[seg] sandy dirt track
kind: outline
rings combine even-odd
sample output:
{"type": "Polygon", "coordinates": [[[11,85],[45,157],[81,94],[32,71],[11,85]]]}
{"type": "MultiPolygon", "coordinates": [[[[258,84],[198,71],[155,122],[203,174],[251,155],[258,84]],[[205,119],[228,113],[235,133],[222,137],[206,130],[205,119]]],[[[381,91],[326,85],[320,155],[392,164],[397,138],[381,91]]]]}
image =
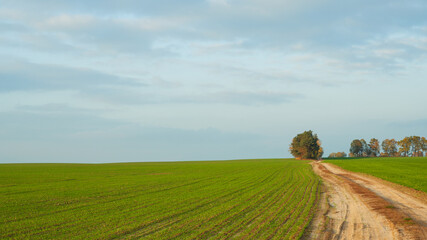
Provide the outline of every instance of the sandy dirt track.
{"type": "Polygon", "coordinates": [[[315,172],[323,179],[324,187],[320,203],[320,210],[313,220],[304,239],[421,239],[419,240],[427,239],[427,194],[399,186],[371,176],[356,173],[344,170],[334,165],[320,162],[313,162],[312,165],[315,172]]]}

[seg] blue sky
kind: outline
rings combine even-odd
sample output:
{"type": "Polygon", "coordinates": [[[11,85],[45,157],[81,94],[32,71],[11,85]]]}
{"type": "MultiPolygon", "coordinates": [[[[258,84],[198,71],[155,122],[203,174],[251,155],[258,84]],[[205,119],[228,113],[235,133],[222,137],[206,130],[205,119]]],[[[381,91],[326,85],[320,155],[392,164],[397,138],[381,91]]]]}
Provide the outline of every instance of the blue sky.
{"type": "Polygon", "coordinates": [[[311,129],[319,135],[326,152],[348,151],[351,140],[358,138],[400,138],[411,135],[427,136],[427,2],[423,0],[396,1],[276,0],[228,0],[88,1],[42,0],[38,1],[0,0],[0,162],[99,162],[232,159],[241,158],[290,157],[288,147],[295,134],[311,129]]]}

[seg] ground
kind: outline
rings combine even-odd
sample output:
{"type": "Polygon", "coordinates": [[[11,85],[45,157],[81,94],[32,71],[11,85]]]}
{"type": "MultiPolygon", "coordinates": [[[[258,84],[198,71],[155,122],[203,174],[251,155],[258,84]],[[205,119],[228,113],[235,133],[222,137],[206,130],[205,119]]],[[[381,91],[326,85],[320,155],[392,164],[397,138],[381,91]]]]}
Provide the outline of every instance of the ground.
{"type": "Polygon", "coordinates": [[[390,183],[368,175],[360,174],[344,170],[332,164],[319,162],[312,162],[313,170],[323,179],[324,187],[320,204],[320,209],[313,221],[305,238],[310,239],[427,239],[427,194],[395,184],[390,183]]]}

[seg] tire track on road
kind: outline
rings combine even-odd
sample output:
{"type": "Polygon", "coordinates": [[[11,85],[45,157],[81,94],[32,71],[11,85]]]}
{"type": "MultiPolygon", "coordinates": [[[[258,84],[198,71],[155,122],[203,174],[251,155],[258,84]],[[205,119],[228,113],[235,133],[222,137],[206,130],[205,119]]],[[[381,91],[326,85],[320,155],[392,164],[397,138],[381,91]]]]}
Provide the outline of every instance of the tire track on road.
{"type": "MultiPolygon", "coordinates": [[[[384,186],[373,191],[367,185],[358,174],[343,170],[333,165],[316,162],[312,162],[313,170],[322,178],[327,190],[326,193],[326,198],[328,202],[328,207],[324,208],[317,215],[315,221],[319,228],[311,233],[313,238],[320,239],[421,239],[427,239],[425,234],[426,230],[422,223],[426,221],[418,218],[415,222],[409,213],[414,210],[403,210],[395,207],[396,203],[396,198],[393,202],[383,196],[387,193],[379,193],[380,189],[384,189],[384,186]]],[[[378,182],[373,183],[371,178],[371,185],[382,184],[378,182]]],[[[399,203],[407,206],[409,204],[399,203]]]]}

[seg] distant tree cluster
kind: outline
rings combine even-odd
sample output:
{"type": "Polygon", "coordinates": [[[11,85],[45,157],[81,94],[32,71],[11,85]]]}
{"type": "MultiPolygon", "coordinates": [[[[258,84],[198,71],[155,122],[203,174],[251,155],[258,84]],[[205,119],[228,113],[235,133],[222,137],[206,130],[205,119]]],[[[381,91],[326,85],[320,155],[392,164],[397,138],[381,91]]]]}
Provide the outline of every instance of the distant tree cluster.
{"type": "Polygon", "coordinates": [[[411,137],[406,137],[403,139],[399,141],[397,141],[393,139],[385,139],[388,140],[386,145],[385,143],[385,146],[383,141],[383,148],[384,150],[384,146],[389,149],[393,149],[393,151],[388,152],[386,156],[401,156],[405,157],[409,156],[416,157],[423,157],[421,156],[427,155],[427,140],[425,137],[415,136],[409,136],[411,137]]]}
{"type": "Polygon", "coordinates": [[[328,158],[343,158],[347,157],[347,154],[344,152],[335,152],[337,153],[333,153],[329,154],[328,158]]]}
{"type": "Polygon", "coordinates": [[[382,151],[380,153],[380,145],[378,139],[372,138],[368,144],[364,139],[356,139],[351,142],[349,157],[375,157],[379,156],[386,157],[396,157],[401,156],[405,157],[409,156],[418,157],[422,156],[427,155],[427,140],[425,137],[413,136],[410,137],[406,137],[398,142],[394,139],[386,139],[381,143],[382,151]]]}
{"type": "Polygon", "coordinates": [[[319,159],[322,157],[323,153],[323,148],[321,147],[321,143],[317,135],[318,134],[312,134],[314,133],[310,130],[300,134],[293,138],[292,142],[289,148],[290,153],[296,158],[299,159],[319,159]]]}
{"type": "Polygon", "coordinates": [[[380,148],[378,139],[372,138],[369,143],[369,144],[363,139],[356,139],[352,141],[350,148],[350,157],[375,157],[379,155],[380,153],[380,148]]]}

